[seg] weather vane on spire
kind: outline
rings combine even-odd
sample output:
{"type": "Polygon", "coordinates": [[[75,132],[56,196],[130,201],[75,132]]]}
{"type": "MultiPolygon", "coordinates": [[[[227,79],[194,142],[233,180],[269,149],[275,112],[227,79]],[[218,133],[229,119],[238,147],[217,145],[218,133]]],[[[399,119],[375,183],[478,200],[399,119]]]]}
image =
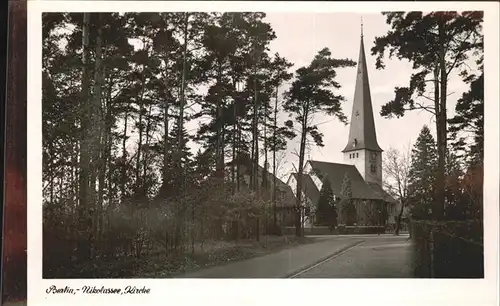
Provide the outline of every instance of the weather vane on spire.
{"type": "Polygon", "coordinates": [[[363,38],[363,16],[361,16],[361,35],[363,38]]]}

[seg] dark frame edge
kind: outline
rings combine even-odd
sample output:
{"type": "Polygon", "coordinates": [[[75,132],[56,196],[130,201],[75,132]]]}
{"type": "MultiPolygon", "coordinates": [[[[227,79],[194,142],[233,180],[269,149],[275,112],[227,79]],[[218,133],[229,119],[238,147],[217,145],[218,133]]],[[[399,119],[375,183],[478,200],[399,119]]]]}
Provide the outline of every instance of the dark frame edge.
{"type": "Polygon", "coordinates": [[[3,242],[2,263],[2,304],[12,301],[25,301],[27,297],[27,166],[26,162],[27,148],[27,18],[27,0],[22,0],[8,1],[7,59],[5,118],[4,163],[5,167],[4,174],[3,242]]]}

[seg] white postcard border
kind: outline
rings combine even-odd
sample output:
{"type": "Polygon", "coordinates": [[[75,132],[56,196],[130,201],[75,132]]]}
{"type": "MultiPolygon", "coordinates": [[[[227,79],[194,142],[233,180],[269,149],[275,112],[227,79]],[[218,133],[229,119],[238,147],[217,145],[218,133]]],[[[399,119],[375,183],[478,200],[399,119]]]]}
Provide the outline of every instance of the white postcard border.
{"type": "Polygon", "coordinates": [[[498,288],[498,273],[499,165],[498,161],[499,153],[499,89],[498,4],[493,2],[314,2],[279,2],[145,1],[28,1],[28,150],[27,154],[28,196],[28,305],[80,305],[116,303],[120,305],[224,305],[303,305],[319,303],[358,305],[393,305],[402,303],[406,305],[496,305],[498,288]],[[377,12],[392,10],[406,11],[415,10],[484,10],[485,56],[485,165],[484,169],[485,279],[475,280],[404,279],[400,280],[388,279],[275,280],[171,279],[91,279],[87,280],[71,279],[42,280],[42,155],[41,76],[42,55],[41,48],[41,12],[84,11],[223,11],[307,12],[377,12]],[[118,296],[106,295],[46,295],[45,290],[52,284],[59,286],[74,286],[91,285],[111,287],[123,287],[127,285],[144,286],[151,288],[151,294],[135,296],[127,295],[118,296]]]}

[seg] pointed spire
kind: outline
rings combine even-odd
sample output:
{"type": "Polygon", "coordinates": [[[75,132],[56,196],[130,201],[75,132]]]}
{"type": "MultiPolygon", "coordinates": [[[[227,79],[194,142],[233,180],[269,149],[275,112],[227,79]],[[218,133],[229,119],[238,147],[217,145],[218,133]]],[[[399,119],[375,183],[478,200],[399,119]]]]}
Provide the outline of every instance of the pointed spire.
{"type": "Polygon", "coordinates": [[[360,49],[354,97],[350,125],[349,140],[343,152],[365,149],[379,152],[383,151],[378,144],[376,134],[369,82],[366,59],[364,48],[363,35],[363,23],[361,23],[361,30],[360,49]]]}

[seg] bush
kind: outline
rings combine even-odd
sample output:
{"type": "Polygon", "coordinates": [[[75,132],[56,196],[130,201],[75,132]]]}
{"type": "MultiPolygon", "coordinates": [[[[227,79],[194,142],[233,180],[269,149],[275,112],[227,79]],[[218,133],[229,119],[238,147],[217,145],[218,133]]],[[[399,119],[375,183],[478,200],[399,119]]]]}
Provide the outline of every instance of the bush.
{"type": "Polygon", "coordinates": [[[342,199],[340,203],[340,207],[339,220],[338,224],[343,224],[349,226],[351,226],[355,224],[357,220],[357,213],[356,208],[351,199],[342,199]]]}
{"type": "Polygon", "coordinates": [[[484,278],[483,226],[481,221],[477,220],[436,222],[426,221],[413,221],[411,224],[411,236],[414,248],[414,254],[415,276],[424,278],[428,277],[443,278],[484,278]]]}

